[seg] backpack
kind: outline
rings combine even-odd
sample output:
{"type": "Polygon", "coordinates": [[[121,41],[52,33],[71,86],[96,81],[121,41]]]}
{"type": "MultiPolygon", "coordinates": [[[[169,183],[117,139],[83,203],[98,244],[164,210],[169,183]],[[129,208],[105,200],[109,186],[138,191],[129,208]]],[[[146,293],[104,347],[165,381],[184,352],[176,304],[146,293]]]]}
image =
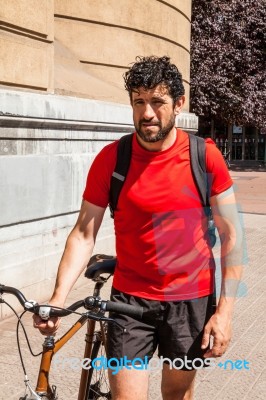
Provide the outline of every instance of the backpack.
{"type": "MultiPolygon", "coordinates": [[[[208,220],[208,239],[211,246],[213,248],[216,242],[215,226],[210,207],[209,200],[210,187],[207,177],[205,158],[206,149],[205,140],[192,134],[189,134],[190,159],[191,167],[195,185],[197,187],[205,214],[208,220]]],[[[126,178],[131,159],[133,134],[123,136],[119,141],[117,152],[117,160],[115,168],[111,178],[109,201],[110,214],[113,219],[114,217],[114,212],[117,206],[119,196],[126,178]]]]}

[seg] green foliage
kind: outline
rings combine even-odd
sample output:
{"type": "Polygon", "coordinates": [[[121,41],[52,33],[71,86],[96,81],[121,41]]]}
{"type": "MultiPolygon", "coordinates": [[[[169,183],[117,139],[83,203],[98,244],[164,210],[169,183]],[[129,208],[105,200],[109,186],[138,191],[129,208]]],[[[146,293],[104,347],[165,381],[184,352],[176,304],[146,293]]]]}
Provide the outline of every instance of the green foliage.
{"type": "Polygon", "coordinates": [[[239,125],[251,124],[261,128],[266,126],[265,114],[266,92],[266,0],[192,0],[192,32],[191,55],[191,103],[192,111],[198,115],[221,120],[226,123],[235,123],[239,125]]]}

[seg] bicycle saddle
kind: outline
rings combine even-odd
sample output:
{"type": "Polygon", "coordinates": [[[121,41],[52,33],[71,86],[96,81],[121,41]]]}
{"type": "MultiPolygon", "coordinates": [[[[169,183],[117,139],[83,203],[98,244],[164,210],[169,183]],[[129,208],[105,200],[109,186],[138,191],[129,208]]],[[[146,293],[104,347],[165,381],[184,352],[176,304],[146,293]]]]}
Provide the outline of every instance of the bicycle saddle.
{"type": "Polygon", "coordinates": [[[111,256],[102,254],[96,254],[90,258],[87,268],[85,272],[85,276],[89,279],[95,280],[97,281],[100,277],[101,274],[105,274],[106,273],[110,275],[114,274],[115,267],[116,265],[117,259],[115,256],[111,256]]]}

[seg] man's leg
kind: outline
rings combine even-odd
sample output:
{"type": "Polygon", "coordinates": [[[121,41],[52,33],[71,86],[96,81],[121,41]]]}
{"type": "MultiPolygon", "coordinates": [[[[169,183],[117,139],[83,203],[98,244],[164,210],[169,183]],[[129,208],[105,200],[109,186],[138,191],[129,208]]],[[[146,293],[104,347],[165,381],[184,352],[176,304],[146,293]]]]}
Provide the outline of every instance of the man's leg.
{"type": "Polygon", "coordinates": [[[157,345],[157,341],[155,331],[156,318],[160,309],[160,302],[143,299],[120,292],[113,288],[111,300],[116,302],[134,305],[143,307],[145,316],[141,321],[121,314],[112,313],[110,316],[121,325],[119,326],[114,323],[108,325],[107,344],[107,357],[110,362],[109,371],[109,378],[112,395],[112,400],[147,400],[148,396],[148,384],[149,374],[145,367],[148,360],[152,357],[157,345]],[[121,364],[125,366],[117,373],[111,373],[116,371],[116,366],[121,364]],[[143,369],[138,369],[137,365],[143,362],[143,369]],[[126,367],[131,365],[131,370],[126,367]],[[121,329],[121,326],[127,330],[121,329]]]}
{"type": "Polygon", "coordinates": [[[173,361],[180,359],[187,360],[183,366],[175,363],[176,368],[170,369],[167,363],[163,363],[162,386],[163,400],[193,400],[193,392],[196,370],[203,367],[204,363],[204,352],[201,348],[201,344],[204,326],[212,315],[215,309],[212,295],[192,300],[166,303],[163,322],[159,328],[159,357],[167,358],[173,361]],[[195,365],[191,363],[195,359],[195,365]],[[179,365],[180,369],[176,369],[179,365]]]}
{"type": "Polygon", "coordinates": [[[148,400],[148,390],[149,376],[149,372],[145,370],[129,370],[124,368],[115,375],[114,376],[109,369],[109,379],[111,390],[112,396],[112,400],[148,400]]]}
{"type": "Polygon", "coordinates": [[[163,368],[162,377],[162,390],[163,400],[193,400],[193,393],[196,370],[190,371],[170,369],[168,364],[164,364],[163,368]]]}

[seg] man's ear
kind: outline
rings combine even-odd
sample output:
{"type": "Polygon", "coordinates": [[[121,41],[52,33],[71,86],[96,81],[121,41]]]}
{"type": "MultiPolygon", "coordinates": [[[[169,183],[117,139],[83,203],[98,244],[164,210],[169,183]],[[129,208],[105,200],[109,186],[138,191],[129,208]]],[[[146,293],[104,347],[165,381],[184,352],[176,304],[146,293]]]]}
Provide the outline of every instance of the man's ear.
{"type": "Polygon", "coordinates": [[[184,96],[180,96],[176,102],[174,107],[174,111],[175,115],[181,114],[180,113],[181,111],[185,102],[185,96],[183,95],[184,96]]]}

